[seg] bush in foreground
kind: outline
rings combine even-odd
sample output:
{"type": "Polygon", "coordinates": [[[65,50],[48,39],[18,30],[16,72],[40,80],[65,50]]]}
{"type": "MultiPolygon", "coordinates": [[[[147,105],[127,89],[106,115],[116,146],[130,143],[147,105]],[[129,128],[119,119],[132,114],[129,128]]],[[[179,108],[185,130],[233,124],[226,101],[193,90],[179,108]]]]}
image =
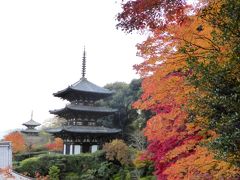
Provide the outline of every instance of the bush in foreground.
{"type": "Polygon", "coordinates": [[[48,170],[55,166],[60,170],[59,177],[64,177],[68,176],[69,177],[73,176],[76,179],[78,175],[80,179],[81,176],[92,176],[99,179],[104,179],[104,177],[110,177],[118,171],[118,166],[105,160],[103,151],[99,151],[91,154],[85,153],[86,154],[72,155],[43,155],[36,157],[31,158],[21,161],[19,165],[15,169],[17,172],[26,174],[34,178],[37,172],[43,176],[50,175],[48,170]]]}

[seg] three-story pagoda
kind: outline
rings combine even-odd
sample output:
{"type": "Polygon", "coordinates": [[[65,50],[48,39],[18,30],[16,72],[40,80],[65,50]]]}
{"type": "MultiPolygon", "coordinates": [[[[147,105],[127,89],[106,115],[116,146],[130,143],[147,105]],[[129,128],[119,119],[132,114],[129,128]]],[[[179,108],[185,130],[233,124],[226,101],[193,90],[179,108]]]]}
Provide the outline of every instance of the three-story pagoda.
{"type": "Polygon", "coordinates": [[[35,129],[36,127],[41,125],[41,124],[33,120],[33,111],[31,114],[31,119],[28,121],[22,124],[23,125],[27,127],[26,129],[21,131],[23,133],[29,136],[38,136],[39,132],[39,130],[35,129]]]}
{"type": "Polygon", "coordinates": [[[80,80],[65,89],[53,94],[55,97],[59,97],[70,102],[64,108],[55,110],[50,110],[50,113],[56,115],[61,118],[64,118],[66,121],[62,127],[47,130],[56,137],[62,138],[64,142],[63,154],[76,154],[88,152],[93,152],[100,148],[105,142],[109,142],[110,140],[118,137],[121,131],[120,129],[110,128],[105,127],[101,124],[97,123],[97,120],[106,117],[113,116],[118,110],[105,107],[99,107],[95,105],[95,102],[101,99],[103,99],[112,95],[112,92],[107,89],[98,86],[88,81],[85,76],[86,72],[86,54],[84,49],[83,57],[82,62],[82,76],[80,80]]]}

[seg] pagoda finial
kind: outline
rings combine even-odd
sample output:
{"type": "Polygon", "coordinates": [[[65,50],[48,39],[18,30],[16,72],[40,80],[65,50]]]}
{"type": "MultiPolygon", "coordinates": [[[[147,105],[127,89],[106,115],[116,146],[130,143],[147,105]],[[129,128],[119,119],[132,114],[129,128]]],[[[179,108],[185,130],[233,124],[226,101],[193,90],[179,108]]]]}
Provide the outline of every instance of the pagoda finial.
{"type": "Polygon", "coordinates": [[[86,70],[86,54],[85,47],[84,45],[84,49],[82,61],[82,78],[85,78],[86,70]]]}
{"type": "Polygon", "coordinates": [[[33,120],[33,111],[32,109],[31,116],[31,120],[33,120]]]}

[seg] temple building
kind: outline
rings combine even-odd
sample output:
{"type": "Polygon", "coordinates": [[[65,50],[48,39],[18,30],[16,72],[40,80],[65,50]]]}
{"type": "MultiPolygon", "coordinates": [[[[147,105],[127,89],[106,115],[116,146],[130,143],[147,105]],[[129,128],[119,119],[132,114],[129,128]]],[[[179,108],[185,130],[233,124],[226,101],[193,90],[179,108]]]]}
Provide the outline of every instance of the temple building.
{"type": "Polygon", "coordinates": [[[86,54],[84,49],[83,57],[82,62],[82,76],[79,81],[71,85],[65,89],[53,94],[53,95],[69,102],[64,108],[55,110],[50,110],[50,113],[55,115],[60,118],[64,118],[66,121],[62,126],[58,128],[48,129],[48,132],[52,134],[56,137],[62,138],[64,142],[63,154],[76,154],[88,152],[94,152],[102,147],[105,142],[108,142],[113,139],[118,137],[122,129],[110,128],[104,127],[102,123],[99,123],[99,119],[103,120],[108,120],[110,119],[105,117],[113,118],[117,110],[105,107],[96,106],[96,101],[103,99],[112,95],[112,92],[109,90],[98,86],[92,83],[86,79],[86,54]]]}
{"type": "Polygon", "coordinates": [[[31,114],[31,119],[28,121],[22,124],[23,125],[27,127],[26,129],[21,131],[23,133],[28,136],[38,136],[39,132],[39,130],[35,129],[36,127],[41,125],[41,124],[33,120],[33,111],[31,114]]]}

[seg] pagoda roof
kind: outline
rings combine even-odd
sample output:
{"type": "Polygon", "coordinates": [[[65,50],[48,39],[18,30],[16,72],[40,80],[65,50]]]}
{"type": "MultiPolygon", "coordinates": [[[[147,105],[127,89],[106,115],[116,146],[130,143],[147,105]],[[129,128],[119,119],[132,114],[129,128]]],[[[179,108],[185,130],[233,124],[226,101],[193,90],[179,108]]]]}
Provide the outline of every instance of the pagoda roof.
{"type": "Polygon", "coordinates": [[[66,89],[59,91],[53,94],[54,96],[58,97],[62,97],[66,95],[70,92],[85,93],[90,93],[104,95],[111,95],[113,92],[109,90],[102,87],[96,85],[86,79],[87,78],[82,77],[80,80],[66,88],[66,89]]]}
{"type": "Polygon", "coordinates": [[[27,133],[39,133],[39,130],[33,129],[25,129],[27,130],[23,130],[20,132],[27,133]]]}
{"type": "Polygon", "coordinates": [[[52,133],[71,132],[69,133],[81,133],[86,134],[84,133],[93,134],[110,134],[117,133],[121,132],[121,129],[109,128],[97,126],[65,126],[63,127],[48,129],[47,132],[52,133]]]}
{"type": "Polygon", "coordinates": [[[107,114],[117,112],[117,109],[115,109],[104,107],[88,106],[83,105],[79,104],[74,104],[72,103],[67,105],[66,104],[65,108],[54,110],[50,110],[51,115],[52,114],[54,114],[65,113],[63,112],[67,113],[71,111],[86,112],[91,112],[107,114]]]}
{"type": "Polygon", "coordinates": [[[23,123],[23,125],[28,126],[40,126],[41,124],[31,119],[32,120],[26,121],[28,122],[23,123]]]}

